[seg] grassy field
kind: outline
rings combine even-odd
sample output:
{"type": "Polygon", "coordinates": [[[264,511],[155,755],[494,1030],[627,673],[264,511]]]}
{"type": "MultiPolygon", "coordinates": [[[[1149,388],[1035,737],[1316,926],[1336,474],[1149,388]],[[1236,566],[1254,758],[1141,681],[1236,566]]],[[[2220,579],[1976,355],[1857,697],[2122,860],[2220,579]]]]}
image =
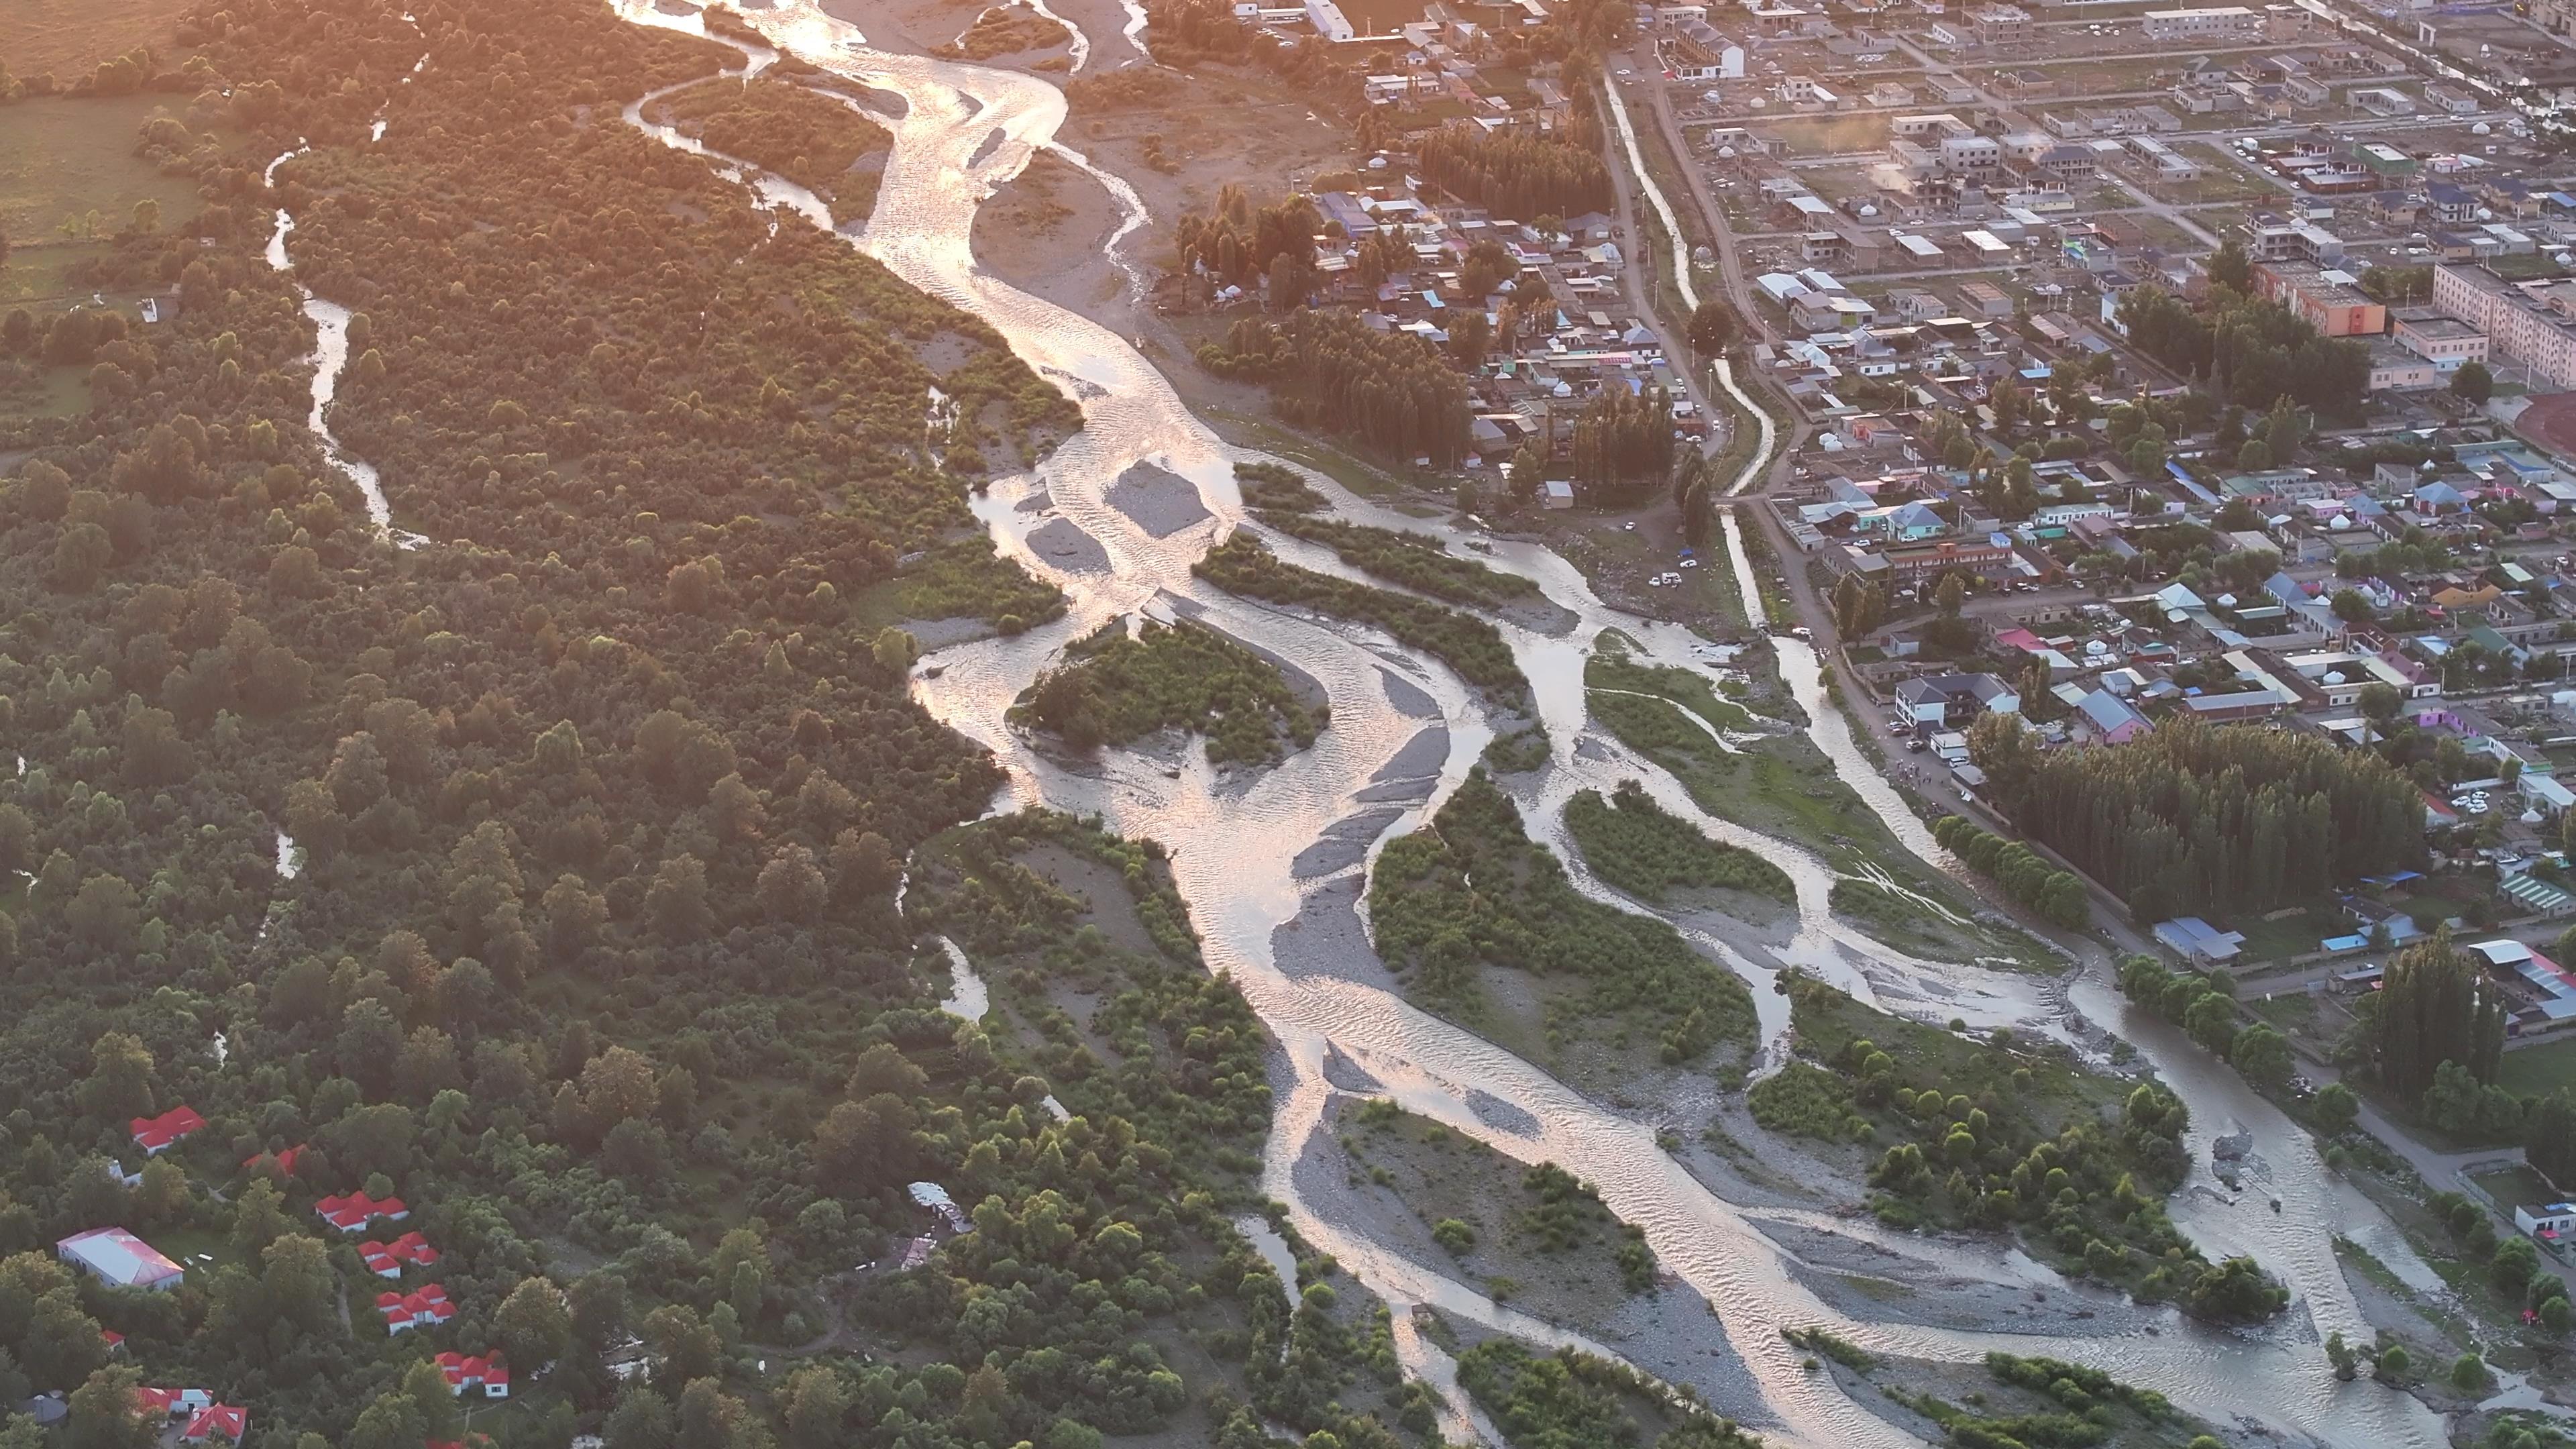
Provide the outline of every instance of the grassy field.
{"type": "Polygon", "coordinates": [[[0,57],[20,77],[35,77],[50,73],[67,82],[101,62],[140,46],[150,48],[167,63],[174,58],[173,33],[178,17],[190,7],[190,0],[126,0],[104,5],[94,0],[11,0],[0,8],[0,57]]]}
{"type": "Polygon", "coordinates": [[[2567,1038],[2527,1047],[2508,1050],[2501,1055],[2497,1084],[2519,1094],[2544,1095],[2566,1087],[2576,1086],[2576,1038],[2567,1038]]]}
{"type": "Polygon", "coordinates": [[[2242,951],[2246,961],[2270,961],[2315,951],[2324,937],[2345,933],[2350,926],[2341,918],[2311,908],[2276,920],[2255,918],[2229,922],[2225,928],[2243,933],[2246,938],[2242,951]]]}
{"type": "Polygon", "coordinates": [[[102,237],[130,224],[135,204],[148,198],[158,203],[166,226],[192,217],[201,205],[191,181],[163,176],[133,154],[138,127],[155,114],[180,114],[169,96],[140,95],[101,99],[43,99],[0,108],[0,228],[12,241],[11,259],[0,270],[0,302],[17,304],[59,296],[66,290],[62,272],[100,243],[65,234],[66,225],[84,233],[94,212],[102,237]]]}
{"type": "Polygon", "coordinates": [[[2541,1173],[2526,1165],[2519,1164],[2470,1174],[2477,1185],[2506,1208],[2539,1206],[2560,1200],[2560,1196],[2541,1173]]]}

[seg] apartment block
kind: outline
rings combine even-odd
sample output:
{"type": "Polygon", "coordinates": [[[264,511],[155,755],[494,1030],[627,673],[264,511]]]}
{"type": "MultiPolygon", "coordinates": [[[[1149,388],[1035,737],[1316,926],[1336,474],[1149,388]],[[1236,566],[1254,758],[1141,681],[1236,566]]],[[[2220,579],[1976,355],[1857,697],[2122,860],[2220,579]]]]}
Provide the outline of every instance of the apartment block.
{"type": "Polygon", "coordinates": [[[2493,351],[2530,366],[2535,382],[2560,391],[2576,386],[2576,300],[2576,286],[2535,283],[2528,288],[2514,286],[2484,267],[2445,265],[2434,268],[2433,307],[2485,334],[2493,351]]]}
{"type": "Polygon", "coordinates": [[[2245,7],[2201,7],[2146,12],[2141,18],[2145,35],[2153,41],[2183,41],[2258,40],[2266,33],[2266,22],[2262,13],[2245,7]]]}
{"type": "Polygon", "coordinates": [[[2344,280],[2345,273],[2329,273],[2311,265],[2266,262],[2253,269],[2256,293],[2278,302],[2328,337],[2373,336],[2387,331],[2388,322],[2386,308],[2344,280]]]}

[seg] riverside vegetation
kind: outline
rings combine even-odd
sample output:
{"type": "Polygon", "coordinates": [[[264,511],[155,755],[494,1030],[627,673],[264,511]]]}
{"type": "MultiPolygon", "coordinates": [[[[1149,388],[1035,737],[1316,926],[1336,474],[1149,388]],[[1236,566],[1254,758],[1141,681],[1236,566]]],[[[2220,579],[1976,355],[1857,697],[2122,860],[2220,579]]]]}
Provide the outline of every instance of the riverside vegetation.
{"type": "Polygon", "coordinates": [[[1269,1113],[1259,1024],[1232,985],[1207,975],[1153,852],[1048,816],[944,832],[986,809],[1000,771],[908,700],[904,664],[858,603],[905,587],[925,550],[950,594],[1007,614],[1035,587],[976,538],[958,448],[1037,453],[1079,416],[975,319],[911,290],[839,241],[759,213],[742,190],[616,121],[622,103],[737,60],[708,42],[621,24],[593,0],[445,0],[405,15],[399,0],[230,0],[192,10],[177,38],[236,139],[180,147],[205,205],[112,242],[114,267],[183,284],[182,305],[150,331],[87,307],[44,324],[88,372],[84,411],[0,421],[0,591],[27,604],[0,626],[0,717],[27,770],[0,780],[0,866],[34,875],[0,917],[0,1403],[66,1390],[74,1442],[142,1444],[131,1368],[107,1364],[106,1328],[151,1381],[205,1385],[248,1411],[254,1449],[405,1449],[460,1437],[462,1411],[428,1354],[502,1352],[520,1389],[473,1424],[507,1449],[688,1444],[702,1449],[984,1442],[1089,1449],[1109,1432],[1251,1447],[1271,1422],[1385,1449],[1421,1399],[1399,1386],[1381,1315],[1310,1268],[1294,1302],[1231,1229],[1269,1113]],[[436,1331],[390,1339],[367,1308],[380,1283],[309,1212],[317,1195],[402,1193],[458,1315],[436,1331]],[[291,282],[261,256],[282,202],[301,279],[358,312],[333,423],[429,545],[395,549],[305,426],[313,332],[291,282]],[[42,1245],[120,1221],[193,1263],[180,1292],[124,1294],[71,1276],[42,1245]],[[910,857],[918,907],[997,966],[1007,1020],[965,1025],[935,1008],[938,959],[893,904],[910,857]],[[911,1273],[848,1274],[928,1227],[904,1185],[946,1182],[976,1224],[911,1273]],[[210,1124],[119,1182],[104,1161],[135,1156],[126,1120],[186,1103],[210,1124]],[[1022,954],[1097,986],[1058,1017],[1024,1003],[1022,954]],[[925,456],[922,406],[932,384],[962,402],[946,470],[925,456]],[[263,188],[261,170],[302,137],[314,145],[263,188]],[[300,873],[275,869],[281,823],[300,873]],[[643,1371],[610,1371],[634,1339],[643,1371]]]}
{"type": "Polygon", "coordinates": [[[1192,566],[1194,573],[1228,592],[1274,603],[1298,605],[1383,629],[1401,643],[1433,655],[1494,702],[1517,712],[1517,724],[1500,729],[1486,754],[1498,769],[1526,769],[1545,760],[1545,728],[1533,717],[1531,688],[1499,630],[1486,620],[1422,599],[1349,581],[1281,561],[1256,539],[1239,531],[1192,566]]]}
{"type": "Polygon", "coordinates": [[[1577,1446],[1649,1446],[1653,1449],[1758,1449],[1759,1440],[1701,1405],[1687,1390],[1673,1391],[1621,1365],[1569,1348],[1545,1354],[1516,1339],[1495,1337],[1458,1355],[1458,1380],[1503,1433],[1513,1449],[1573,1449],[1577,1446]]]}
{"type": "Polygon", "coordinates": [[[1327,501],[1285,466],[1267,463],[1238,463],[1234,470],[1248,506],[1262,522],[1284,533],[1328,546],[1347,564],[1373,576],[1453,603],[1490,608],[1541,597],[1537,583],[1448,553],[1439,540],[1423,535],[1321,517],[1327,501]]]}
{"type": "Polygon", "coordinates": [[[1958,1449],[2095,1449],[2224,1449],[2223,1441],[2205,1432],[2210,1427],[2175,1410],[2162,1394],[2128,1385],[2099,1370],[2050,1358],[1988,1352],[1979,1368],[1873,1355],[1825,1329],[1782,1329],[1783,1339],[1835,1365],[1861,1402],[1880,1397],[1892,1408],[1928,1420],[1958,1449]]]}
{"type": "Polygon", "coordinates": [[[1579,791],[1564,809],[1565,822],[1587,864],[1604,882],[1649,902],[1661,903],[1674,888],[1723,888],[1794,904],[1794,885],[1783,871],[1756,853],[1709,839],[1688,823],[1662,810],[1636,781],[1622,781],[1607,802],[1598,791],[1579,791]]]}
{"type": "Polygon", "coordinates": [[[1667,922],[1594,902],[1575,891],[1554,855],[1529,840],[1513,802],[1479,769],[1472,772],[1428,825],[1385,846],[1372,875],[1366,904],[1379,954],[1403,979],[1408,997],[1474,1025],[1512,1035],[1542,1032],[1552,1054],[1576,1036],[1595,1037],[1606,1024],[1623,1045],[1633,1031],[1650,1034],[1665,1065],[1699,1064],[1719,1043],[1749,1041],[1755,1021],[1749,991],[1733,974],[1699,956],[1667,922]],[[1527,977],[1545,1000],[1535,1008],[1521,1004],[1521,992],[1497,990],[1503,972],[1527,977]]]}
{"type": "Polygon", "coordinates": [[[847,104],[767,72],[756,79],[714,79],[664,97],[647,119],[668,122],[722,154],[741,158],[814,192],[827,203],[835,220],[844,225],[864,223],[872,212],[878,179],[874,167],[862,169],[862,161],[881,158],[892,146],[891,134],[847,104]]]}
{"type": "Polygon", "coordinates": [[[1608,1320],[1634,1295],[1655,1289],[1657,1262],[1641,1231],[1612,1217],[1592,1187],[1550,1162],[1527,1167],[1442,1124],[1406,1112],[1389,1100],[1365,1101],[1341,1120],[1339,1136],[1353,1183],[1391,1192],[1412,1219],[1413,1252],[1443,1254],[1452,1271],[1479,1280],[1489,1294],[1551,1321],[1589,1326],[1608,1320]]]}
{"type": "Polygon", "coordinates": [[[1265,763],[1313,743],[1324,723],[1323,708],[1307,709],[1271,662],[1205,628],[1187,623],[1166,625],[1147,620],[1132,634],[1121,618],[1067,647],[1065,663],[1043,674],[1011,712],[1012,720],[1048,729],[1079,749],[1132,741],[1161,728],[1177,728],[1206,734],[1210,760],[1220,763],[1265,763]]]}
{"type": "Polygon", "coordinates": [[[2082,1072],[2059,1047],[2025,1045],[2001,1031],[1982,1042],[1873,1011],[1832,987],[1795,973],[1788,978],[1799,1057],[1748,1092],[1748,1106],[1760,1126],[1829,1143],[1888,1144],[1868,1171],[1871,1210],[1889,1223],[2012,1232],[2036,1255],[2150,1301],[2175,1301],[2192,1315],[2223,1322],[2263,1319],[2280,1309],[2288,1296],[2248,1258],[2211,1265],[2174,1229],[2160,1202],[2188,1172],[2185,1107],[2172,1094],[2149,1082],[2119,1097],[2116,1083],[2082,1072]]]}

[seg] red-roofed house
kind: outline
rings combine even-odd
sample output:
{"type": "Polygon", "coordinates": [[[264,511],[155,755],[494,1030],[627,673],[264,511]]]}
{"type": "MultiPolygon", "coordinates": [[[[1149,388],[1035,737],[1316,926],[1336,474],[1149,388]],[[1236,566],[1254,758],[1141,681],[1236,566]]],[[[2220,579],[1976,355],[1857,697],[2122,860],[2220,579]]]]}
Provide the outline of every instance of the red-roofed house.
{"type": "Polygon", "coordinates": [[[206,1443],[218,1436],[237,1444],[245,1437],[247,1425],[247,1410],[218,1403],[199,1410],[191,1418],[179,1437],[182,1443],[206,1443]]]}
{"type": "Polygon", "coordinates": [[[138,1412],[149,1417],[174,1418],[183,1414],[192,1415],[212,1406],[214,1401],[209,1391],[202,1389],[180,1389],[137,1387],[138,1412]]]}
{"type": "Polygon", "coordinates": [[[389,1334],[398,1334],[414,1328],[444,1323],[455,1316],[455,1307],[448,1299],[441,1284],[428,1284],[411,1294],[389,1292],[378,1294],[377,1306],[384,1316],[389,1334]]]}
{"type": "Polygon", "coordinates": [[[359,1245],[359,1252],[368,1270],[380,1277],[399,1278],[405,1265],[427,1268],[439,1262],[440,1254],[427,1243],[423,1235],[415,1231],[387,1243],[370,1240],[359,1245]]]}
{"type": "Polygon", "coordinates": [[[129,1125],[133,1140],[148,1156],[160,1153],[184,1137],[205,1127],[205,1120],[192,1109],[183,1105],[171,1109],[156,1117],[131,1119],[129,1125]]]}
{"type": "Polygon", "coordinates": [[[450,1351],[437,1354],[434,1360],[444,1372],[453,1394],[461,1395],[469,1388],[478,1388],[488,1398],[507,1398],[509,1391],[509,1371],[501,1356],[473,1357],[450,1351]]]}
{"type": "Polygon", "coordinates": [[[245,1159],[241,1165],[247,1170],[258,1170],[264,1165],[273,1163],[280,1175],[290,1177],[294,1175],[296,1161],[306,1149],[306,1144],[298,1144],[280,1150],[272,1154],[264,1152],[245,1159]]]}
{"type": "Polygon", "coordinates": [[[408,1217],[408,1209],[401,1199],[394,1197],[374,1201],[361,1192],[323,1197],[315,1205],[315,1210],[325,1223],[345,1233],[361,1232],[374,1220],[402,1221],[408,1217]]]}

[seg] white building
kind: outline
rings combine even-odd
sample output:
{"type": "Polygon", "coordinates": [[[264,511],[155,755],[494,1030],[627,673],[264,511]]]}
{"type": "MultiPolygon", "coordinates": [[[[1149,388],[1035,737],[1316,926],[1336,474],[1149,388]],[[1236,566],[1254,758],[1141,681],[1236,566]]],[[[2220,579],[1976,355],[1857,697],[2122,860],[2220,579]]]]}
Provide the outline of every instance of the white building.
{"type": "Polygon", "coordinates": [[[184,1278],[183,1268],[121,1227],[104,1227],[58,1241],[57,1254],[62,1261],[78,1266],[110,1286],[159,1290],[176,1289],[184,1278]]]}
{"type": "Polygon", "coordinates": [[[1322,37],[1331,42],[1346,42],[1356,38],[1356,31],[1333,0],[1305,0],[1304,10],[1308,20],[1322,37]]]}
{"type": "Polygon", "coordinates": [[[2151,40],[2163,41],[2261,39],[2267,23],[2261,13],[2243,6],[2175,9],[2146,12],[2142,17],[2144,33],[2151,40]]]}

